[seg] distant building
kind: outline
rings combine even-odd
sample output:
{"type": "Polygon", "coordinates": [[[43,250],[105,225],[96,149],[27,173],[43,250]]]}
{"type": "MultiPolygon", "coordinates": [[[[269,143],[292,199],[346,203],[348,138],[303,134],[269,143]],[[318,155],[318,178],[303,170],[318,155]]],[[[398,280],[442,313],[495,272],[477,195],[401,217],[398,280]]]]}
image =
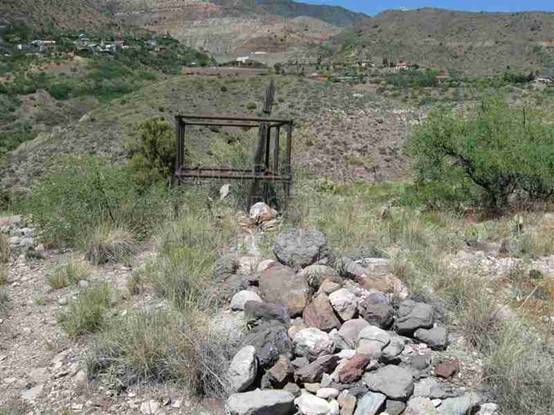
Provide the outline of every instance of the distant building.
{"type": "Polygon", "coordinates": [[[239,65],[242,64],[246,64],[250,59],[250,57],[248,56],[244,56],[242,57],[238,57],[237,56],[236,61],[239,65]]]}

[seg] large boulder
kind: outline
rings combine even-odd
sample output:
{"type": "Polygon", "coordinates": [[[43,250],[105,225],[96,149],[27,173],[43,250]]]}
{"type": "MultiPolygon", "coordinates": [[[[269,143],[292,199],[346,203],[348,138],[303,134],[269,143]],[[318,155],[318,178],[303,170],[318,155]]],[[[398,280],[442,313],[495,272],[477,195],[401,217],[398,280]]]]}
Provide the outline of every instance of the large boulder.
{"type": "Polygon", "coordinates": [[[338,331],[334,337],[335,344],[337,348],[341,350],[346,349],[354,349],[357,345],[359,334],[363,329],[371,325],[366,321],[358,318],[358,319],[349,320],[345,322],[338,331]]]}
{"type": "Polygon", "coordinates": [[[327,252],[327,241],[325,235],[319,231],[315,230],[295,229],[291,229],[278,235],[274,246],[273,251],[279,261],[284,264],[294,268],[302,268],[310,265],[325,257],[327,252]]]}
{"type": "Polygon", "coordinates": [[[278,390],[257,390],[250,392],[232,394],[228,399],[226,405],[226,409],[229,415],[291,415],[294,411],[294,395],[286,391],[278,390]]]}
{"type": "Polygon", "coordinates": [[[256,350],[254,346],[245,346],[236,353],[231,362],[228,372],[228,379],[232,390],[236,392],[240,392],[244,391],[250,387],[256,378],[257,372],[257,367],[256,350]]]}
{"type": "Polygon", "coordinates": [[[259,280],[259,291],[261,296],[266,302],[286,305],[288,309],[290,316],[294,317],[301,314],[307,303],[310,290],[307,283],[304,278],[299,277],[291,268],[285,266],[277,265],[269,268],[261,272],[259,280]]]}
{"type": "Polygon", "coordinates": [[[353,415],[373,415],[378,414],[380,410],[384,405],[386,398],[386,396],[380,393],[368,392],[361,397],[358,401],[357,408],[353,415]]]}
{"type": "Polygon", "coordinates": [[[303,383],[314,383],[320,381],[324,373],[331,373],[336,367],[339,361],[339,357],[335,355],[329,355],[320,357],[311,363],[297,370],[294,375],[297,381],[303,383]]]}
{"type": "Polygon", "coordinates": [[[414,387],[413,377],[410,371],[401,367],[393,365],[388,365],[372,372],[366,373],[363,378],[363,382],[370,390],[382,393],[393,399],[405,400],[412,394],[414,387]]]}
{"type": "Polygon", "coordinates": [[[286,328],[276,322],[271,322],[259,326],[255,328],[246,335],[243,340],[243,345],[250,345],[255,347],[259,365],[265,368],[271,366],[282,354],[290,356],[293,346],[288,336],[286,328]]]}
{"type": "Polygon", "coordinates": [[[293,340],[295,353],[299,356],[307,357],[310,360],[314,360],[322,356],[331,354],[334,350],[334,343],[328,334],[314,327],[301,330],[296,334],[293,340]]]}
{"type": "Polygon", "coordinates": [[[303,310],[303,320],[308,326],[317,328],[324,331],[331,331],[334,327],[338,329],[341,325],[337,317],[336,317],[329,301],[329,297],[324,294],[320,294],[312,300],[312,302],[303,310]]]}
{"type": "Polygon", "coordinates": [[[405,300],[400,305],[398,311],[398,316],[395,323],[396,330],[399,334],[406,335],[412,335],[417,329],[422,328],[428,329],[433,327],[434,317],[433,307],[431,305],[410,300],[405,300]]]}
{"type": "Polygon", "coordinates": [[[358,300],[356,296],[350,291],[348,289],[342,288],[330,294],[329,297],[330,302],[334,309],[343,321],[351,320],[355,316],[357,309],[357,304],[358,300]]]}

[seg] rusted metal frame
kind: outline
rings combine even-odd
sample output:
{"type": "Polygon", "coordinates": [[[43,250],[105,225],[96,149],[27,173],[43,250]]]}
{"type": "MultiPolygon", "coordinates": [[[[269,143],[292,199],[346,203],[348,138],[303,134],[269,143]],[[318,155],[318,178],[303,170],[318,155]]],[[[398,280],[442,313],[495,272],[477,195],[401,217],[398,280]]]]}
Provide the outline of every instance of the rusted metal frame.
{"type": "Polygon", "coordinates": [[[280,126],[278,126],[274,128],[276,133],[275,133],[273,157],[273,173],[275,174],[279,174],[280,172],[279,167],[280,145],[280,126]]]}
{"type": "Polygon", "coordinates": [[[286,176],[280,176],[276,175],[264,174],[257,175],[244,173],[232,174],[233,173],[238,173],[233,171],[225,172],[218,172],[215,175],[213,172],[191,171],[182,171],[175,175],[179,178],[198,178],[231,179],[238,179],[242,180],[246,179],[253,180],[269,181],[280,182],[290,182],[291,178],[286,176]]]}
{"type": "Polygon", "coordinates": [[[184,150],[185,128],[185,124],[180,118],[176,117],[175,118],[177,132],[176,149],[176,164],[175,169],[176,171],[183,167],[184,163],[184,150]]]}
{"type": "MultiPolygon", "coordinates": [[[[238,127],[255,128],[259,127],[259,123],[249,123],[251,124],[243,123],[236,123],[214,122],[189,122],[191,121],[185,123],[188,125],[194,126],[217,127],[238,127]]],[[[283,124],[273,123],[275,124],[267,123],[271,127],[275,127],[283,124]]]]}
{"type": "Polygon", "coordinates": [[[293,125],[292,120],[287,126],[286,146],[285,153],[285,158],[284,175],[290,179],[284,183],[285,199],[285,204],[290,197],[292,178],[291,153],[292,155],[292,137],[293,125]]]}
{"type": "Polygon", "coordinates": [[[264,122],[285,124],[290,123],[290,120],[274,118],[251,117],[233,116],[202,115],[177,115],[178,118],[185,120],[185,119],[194,120],[210,120],[233,121],[248,121],[262,123],[264,122]]]}

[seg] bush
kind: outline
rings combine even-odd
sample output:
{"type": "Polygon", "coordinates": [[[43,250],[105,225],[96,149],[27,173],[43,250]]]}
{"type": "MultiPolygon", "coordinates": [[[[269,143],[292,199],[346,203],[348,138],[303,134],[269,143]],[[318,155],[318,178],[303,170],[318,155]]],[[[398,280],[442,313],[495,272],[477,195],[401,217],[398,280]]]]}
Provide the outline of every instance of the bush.
{"type": "Polygon", "coordinates": [[[225,372],[235,351],[234,345],[227,338],[209,329],[209,323],[205,316],[195,316],[188,314],[186,320],[182,314],[164,310],[149,312],[140,311],[132,313],[125,317],[112,320],[105,331],[99,334],[92,349],[87,356],[87,372],[90,378],[107,378],[111,383],[115,382],[124,387],[139,382],[153,382],[175,381],[202,395],[223,397],[228,390],[225,372]]]}
{"type": "Polygon", "coordinates": [[[69,262],[57,266],[52,270],[48,276],[48,283],[52,288],[57,289],[63,288],[77,283],[81,280],[86,279],[91,275],[91,269],[85,262],[70,260],[69,262]]]}
{"type": "Polygon", "coordinates": [[[34,187],[30,198],[26,204],[27,211],[32,214],[34,223],[39,227],[40,236],[45,243],[56,246],[71,246],[82,245],[86,248],[88,244],[85,236],[93,232],[99,225],[107,223],[115,227],[121,227],[129,230],[139,237],[147,236],[153,228],[173,213],[173,205],[180,195],[179,190],[172,191],[162,184],[143,189],[134,185],[132,171],[123,166],[112,166],[105,160],[89,157],[68,157],[62,159],[42,177],[34,187]]]}
{"type": "Polygon", "coordinates": [[[102,328],[106,320],[106,313],[110,306],[112,295],[112,291],[110,287],[106,282],[89,288],[81,293],[76,299],[70,302],[67,310],[59,315],[58,320],[62,327],[70,337],[76,337],[84,334],[93,333],[102,328]]]}
{"type": "Polygon", "coordinates": [[[518,194],[528,201],[549,200],[554,194],[554,128],[543,120],[539,115],[524,108],[511,107],[499,98],[490,98],[484,100],[474,113],[467,117],[453,111],[441,110],[431,113],[424,123],[414,134],[410,143],[410,151],[415,159],[419,183],[447,183],[451,186],[463,187],[470,183],[485,193],[489,206],[495,209],[508,207],[510,195],[518,194]]]}
{"type": "Polygon", "coordinates": [[[121,228],[111,226],[107,224],[100,224],[94,231],[90,238],[87,242],[86,257],[88,261],[95,265],[120,262],[129,259],[135,253],[137,249],[134,237],[131,233],[121,228]]]}
{"type": "Polygon", "coordinates": [[[145,187],[155,182],[172,177],[175,166],[176,151],[175,148],[175,138],[173,130],[169,123],[162,118],[154,118],[143,122],[138,129],[139,133],[135,140],[128,145],[128,150],[130,154],[130,165],[135,173],[135,178],[138,183],[145,187]]]}

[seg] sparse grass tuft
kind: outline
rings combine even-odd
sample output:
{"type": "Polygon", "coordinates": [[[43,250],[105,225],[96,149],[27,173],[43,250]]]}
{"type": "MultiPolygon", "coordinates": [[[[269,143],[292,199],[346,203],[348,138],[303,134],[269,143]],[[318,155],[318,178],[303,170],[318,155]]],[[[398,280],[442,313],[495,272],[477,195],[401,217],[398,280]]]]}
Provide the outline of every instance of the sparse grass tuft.
{"type": "Polygon", "coordinates": [[[225,376],[225,371],[235,350],[227,340],[217,336],[208,329],[209,325],[206,316],[190,313],[185,318],[183,314],[166,310],[160,310],[152,312],[140,312],[132,313],[125,317],[112,320],[105,331],[98,335],[94,346],[87,356],[87,372],[91,378],[102,378],[109,382],[125,387],[138,382],[152,381],[157,382],[172,380],[184,385],[203,395],[222,397],[228,389],[225,376]]]}
{"type": "Polygon", "coordinates": [[[96,265],[126,261],[136,252],[137,248],[135,239],[131,233],[119,227],[114,227],[106,224],[102,224],[95,229],[87,243],[86,257],[92,264],[96,265]]]}
{"type": "Polygon", "coordinates": [[[0,263],[8,263],[10,259],[10,247],[8,239],[5,235],[0,233],[0,263]]]}
{"type": "Polygon", "coordinates": [[[0,287],[1,287],[6,284],[8,279],[9,269],[5,264],[0,264],[0,287]]]}
{"type": "Polygon", "coordinates": [[[106,313],[110,306],[112,295],[112,290],[107,283],[97,285],[93,286],[84,291],[74,300],[69,304],[67,310],[61,313],[58,318],[59,322],[62,327],[70,337],[77,337],[77,336],[98,331],[104,325],[106,317],[106,313]]]}
{"type": "Polygon", "coordinates": [[[91,272],[90,266],[86,263],[82,261],[71,260],[66,263],[57,266],[52,270],[48,276],[48,284],[54,289],[60,289],[77,283],[81,280],[86,279],[90,276],[91,272]]]}
{"type": "Polygon", "coordinates": [[[10,300],[8,295],[5,289],[0,288],[0,315],[1,315],[6,311],[8,304],[10,300]]]}

